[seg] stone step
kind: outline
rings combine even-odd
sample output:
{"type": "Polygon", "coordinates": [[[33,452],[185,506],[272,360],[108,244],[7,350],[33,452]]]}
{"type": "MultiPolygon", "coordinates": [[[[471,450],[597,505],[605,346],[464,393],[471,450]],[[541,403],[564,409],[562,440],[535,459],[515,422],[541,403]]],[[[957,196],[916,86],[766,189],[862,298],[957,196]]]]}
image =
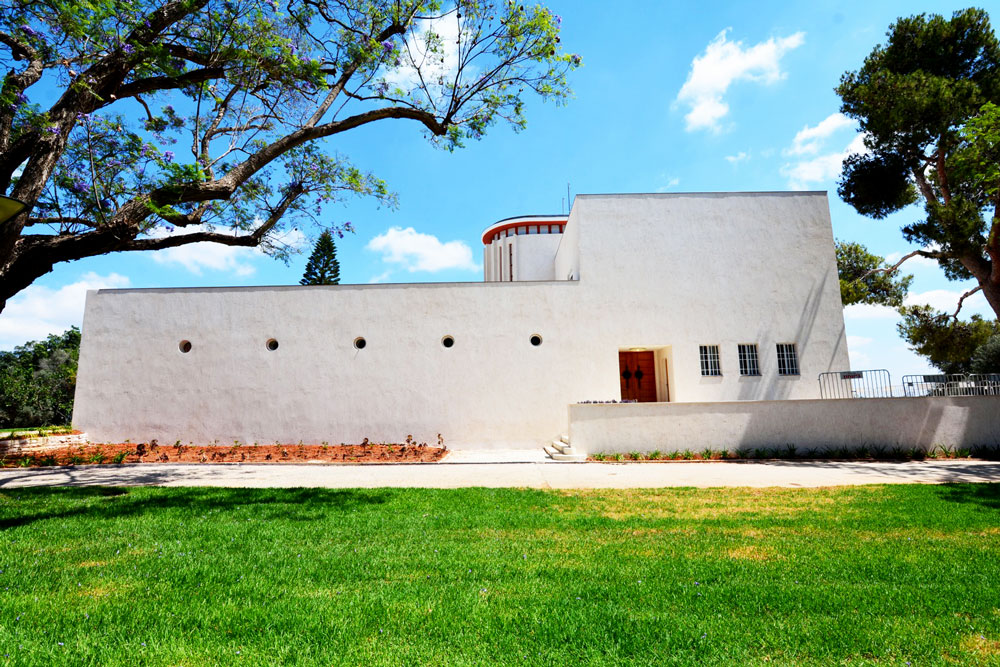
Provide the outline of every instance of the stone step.
{"type": "Polygon", "coordinates": [[[572,446],[564,441],[558,440],[553,440],[550,445],[559,452],[565,454],[572,454],[576,453],[572,446]]]}
{"type": "Polygon", "coordinates": [[[555,461],[566,462],[581,462],[586,460],[586,455],[573,452],[575,453],[566,454],[552,447],[546,446],[544,449],[549,458],[555,461]]]}
{"type": "Polygon", "coordinates": [[[560,441],[568,445],[570,442],[569,436],[566,434],[561,434],[559,437],[560,441]]]}

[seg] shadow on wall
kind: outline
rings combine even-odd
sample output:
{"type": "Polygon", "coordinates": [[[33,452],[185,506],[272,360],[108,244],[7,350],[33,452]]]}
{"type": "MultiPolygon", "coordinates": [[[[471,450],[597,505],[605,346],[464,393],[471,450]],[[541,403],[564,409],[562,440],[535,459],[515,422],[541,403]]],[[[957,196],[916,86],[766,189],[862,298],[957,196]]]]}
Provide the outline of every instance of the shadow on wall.
{"type": "MultiPolygon", "coordinates": [[[[192,488],[176,490],[168,496],[154,496],[120,487],[73,487],[73,481],[63,483],[70,488],[23,487],[5,491],[22,499],[44,499],[54,497],[64,500],[92,500],[99,501],[67,509],[59,509],[17,516],[7,516],[0,512],[0,531],[27,525],[40,521],[78,516],[105,519],[139,516],[148,512],[174,508],[193,515],[201,514],[208,510],[223,510],[252,507],[256,519],[276,518],[285,521],[308,521],[321,518],[331,512],[346,512],[361,506],[383,504],[391,499],[394,490],[340,490],[313,488],[303,489],[258,489],[192,488]]],[[[122,468],[122,481],[131,484],[155,484],[156,474],[139,475],[134,467],[122,468]]],[[[24,476],[5,479],[5,484],[27,477],[30,473],[24,476]]]]}
{"type": "MultiPolygon", "coordinates": [[[[907,450],[915,448],[929,450],[937,445],[934,437],[942,423],[945,407],[940,403],[928,401],[920,406],[924,409],[892,410],[904,405],[891,403],[898,399],[821,399],[811,404],[814,414],[796,416],[795,422],[786,432],[781,429],[780,404],[751,410],[739,443],[742,448],[768,448],[794,446],[802,450],[827,451],[845,448],[859,448],[864,447],[907,450]],[[881,409],[873,409],[872,400],[889,401],[880,405],[881,409]],[[776,442],[786,433],[787,440],[776,442]]],[[[958,442],[964,442],[968,424],[964,424],[958,442]]]]}
{"type": "MultiPolygon", "coordinates": [[[[776,362],[769,372],[765,372],[763,376],[753,378],[741,377],[737,400],[782,400],[787,398],[795,384],[813,380],[804,376],[778,376],[776,362]]],[[[800,363],[806,357],[811,335],[818,317],[826,284],[829,277],[829,273],[817,284],[813,284],[802,310],[793,341],[775,341],[778,342],[795,342],[800,363]]],[[[761,365],[765,359],[775,362],[776,349],[758,349],[761,365]]],[[[845,331],[841,321],[839,338],[832,351],[827,367],[833,363],[838,346],[844,342],[845,331]]],[[[757,340],[766,340],[773,331],[773,327],[758,333],[757,340]]]]}

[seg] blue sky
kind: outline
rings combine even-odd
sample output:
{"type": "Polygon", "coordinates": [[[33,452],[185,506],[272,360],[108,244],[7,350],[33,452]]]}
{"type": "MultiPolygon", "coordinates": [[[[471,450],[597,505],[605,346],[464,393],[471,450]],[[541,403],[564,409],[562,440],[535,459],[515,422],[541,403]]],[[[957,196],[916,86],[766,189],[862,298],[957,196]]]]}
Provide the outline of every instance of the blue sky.
{"type": "MultiPolygon", "coordinates": [[[[833,90],[843,72],[857,68],[897,17],[920,12],[949,13],[966,5],[929,2],[758,2],[752,3],[604,2],[575,0],[546,3],[563,18],[562,42],[567,51],[582,54],[584,65],[570,76],[575,96],[565,107],[528,99],[528,129],[518,133],[497,125],[484,140],[452,153],[430,147],[413,122],[395,121],[367,126],[327,143],[327,149],[348,155],[356,165],[384,177],[400,199],[398,209],[379,209],[370,201],[357,200],[326,210],[329,222],[352,221],[358,232],[337,241],[342,283],[482,280],[480,231],[498,219],[523,214],[561,212],[568,182],[573,193],[787,190],[829,190],[835,237],[864,242],[874,252],[896,258],[910,250],[898,228],[921,215],[918,207],[879,222],[861,217],[836,197],[840,159],[857,138],[856,127],[838,114],[839,101],[833,90]]],[[[116,254],[61,265],[11,301],[0,317],[0,350],[80,323],[87,288],[296,284],[301,277],[309,248],[287,266],[251,250],[200,245],[149,253],[116,254]]],[[[889,368],[896,384],[903,373],[922,372],[929,367],[897,337],[895,312],[887,308],[855,306],[844,311],[854,368],[889,368]]],[[[968,286],[948,282],[932,262],[906,263],[915,278],[910,300],[950,309],[968,286]]],[[[967,300],[964,313],[990,313],[980,294],[967,300]]],[[[707,270],[739,273],[739,267],[714,267],[706,256],[707,270]]]]}

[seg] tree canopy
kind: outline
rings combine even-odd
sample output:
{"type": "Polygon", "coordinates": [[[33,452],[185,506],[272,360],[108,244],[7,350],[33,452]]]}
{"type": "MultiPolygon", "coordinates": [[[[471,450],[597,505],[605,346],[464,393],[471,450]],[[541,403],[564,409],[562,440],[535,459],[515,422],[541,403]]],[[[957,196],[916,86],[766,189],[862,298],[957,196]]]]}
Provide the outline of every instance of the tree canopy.
{"type": "Polygon", "coordinates": [[[43,341],[33,341],[17,347],[12,351],[0,351],[0,427],[26,427],[67,424],[71,421],[80,341],[80,331],[74,327],[60,335],[50,335],[43,341]]]}
{"type": "Polygon", "coordinates": [[[431,141],[450,150],[481,136],[498,121],[524,128],[524,98],[528,93],[559,101],[569,96],[566,75],[581,59],[562,50],[559,35],[561,18],[545,8],[498,0],[461,0],[445,5],[437,0],[97,0],[81,3],[52,0],[14,0],[0,4],[0,69],[5,71],[0,89],[0,191],[25,202],[28,210],[0,226],[0,305],[58,263],[116,251],[152,250],[205,241],[237,246],[257,246],[281,258],[289,252],[280,235],[291,226],[317,220],[325,207],[347,195],[368,195],[392,205],[394,197],[381,179],[352,165],[346,156],[325,151],[322,140],[375,122],[404,120],[416,123],[431,141]]]}
{"type": "Polygon", "coordinates": [[[329,231],[323,231],[315,243],[313,251],[308,259],[300,285],[334,285],[340,282],[339,262],[336,257],[336,247],[332,235],[329,231]]]}
{"type": "Polygon", "coordinates": [[[924,217],[902,228],[905,239],[922,247],[900,260],[919,255],[935,259],[950,280],[976,279],[977,285],[969,293],[980,291],[1000,318],[1000,109],[1000,46],[985,11],[972,9],[956,12],[949,20],[939,15],[921,15],[899,19],[889,30],[887,44],[876,46],[859,70],[845,73],[838,88],[844,114],[859,121],[867,151],[846,158],[838,189],[840,196],[862,214],[880,219],[913,203],[923,201],[924,217]]]}
{"type": "Polygon", "coordinates": [[[897,276],[880,256],[871,253],[860,243],[837,240],[835,246],[842,301],[844,306],[861,303],[887,306],[900,308],[913,279],[913,275],[897,276]]]}

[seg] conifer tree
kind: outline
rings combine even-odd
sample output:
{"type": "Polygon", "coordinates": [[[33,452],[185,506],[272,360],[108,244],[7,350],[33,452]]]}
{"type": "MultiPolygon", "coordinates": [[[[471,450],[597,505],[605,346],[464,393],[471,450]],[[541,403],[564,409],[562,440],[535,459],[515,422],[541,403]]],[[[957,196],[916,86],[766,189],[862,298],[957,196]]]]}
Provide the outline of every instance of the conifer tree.
{"type": "Polygon", "coordinates": [[[330,285],[339,284],[339,263],[336,257],[336,248],[330,231],[324,231],[317,240],[313,251],[307,263],[303,277],[300,281],[300,285],[330,285]]]}

